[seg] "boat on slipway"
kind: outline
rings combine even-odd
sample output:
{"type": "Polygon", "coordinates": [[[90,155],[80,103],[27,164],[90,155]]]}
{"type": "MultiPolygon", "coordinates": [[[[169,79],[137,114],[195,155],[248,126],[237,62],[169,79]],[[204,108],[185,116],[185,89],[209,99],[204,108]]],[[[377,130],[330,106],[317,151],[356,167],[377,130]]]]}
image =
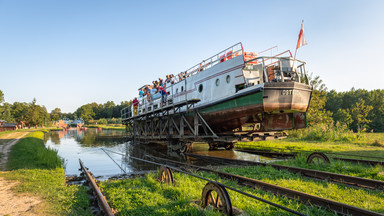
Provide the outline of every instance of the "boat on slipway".
{"type": "Polygon", "coordinates": [[[142,143],[165,143],[171,149],[184,151],[188,149],[192,142],[199,141],[207,142],[212,149],[222,146],[231,149],[236,141],[248,141],[263,140],[270,137],[279,138],[283,136],[282,130],[297,129],[306,127],[306,113],[308,109],[312,92],[312,88],[309,83],[304,61],[293,58],[289,50],[273,56],[262,56],[258,53],[244,51],[242,43],[238,43],[198,63],[185,72],[186,78],[166,87],[167,97],[149,101],[145,98],[140,98],[137,113],[133,113],[134,107],[127,107],[121,111],[123,123],[127,126],[130,139],[142,143]]]}

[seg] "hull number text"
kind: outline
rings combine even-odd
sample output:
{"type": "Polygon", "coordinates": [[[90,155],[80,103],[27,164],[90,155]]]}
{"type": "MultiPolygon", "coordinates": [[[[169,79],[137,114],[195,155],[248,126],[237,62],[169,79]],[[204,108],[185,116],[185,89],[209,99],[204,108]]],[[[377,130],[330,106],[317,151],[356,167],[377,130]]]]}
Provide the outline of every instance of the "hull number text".
{"type": "Polygon", "coordinates": [[[292,95],[293,94],[293,90],[281,90],[281,95],[292,95]]]}

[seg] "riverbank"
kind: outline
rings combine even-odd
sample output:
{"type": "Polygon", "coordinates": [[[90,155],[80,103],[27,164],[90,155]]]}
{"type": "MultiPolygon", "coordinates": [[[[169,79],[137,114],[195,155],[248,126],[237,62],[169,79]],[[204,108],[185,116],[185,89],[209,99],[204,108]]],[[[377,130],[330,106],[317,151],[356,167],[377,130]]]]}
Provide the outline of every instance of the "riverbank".
{"type": "MultiPolygon", "coordinates": [[[[18,215],[22,215],[26,214],[33,215],[91,215],[89,208],[89,202],[86,188],[82,186],[65,184],[65,177],[63,160],[59,158],[56,151],[44,147],[43,140],[44,134],[49,131],[47,130],[30,132],[17,143],[12,146],[6,166],[7,171],[0,172],[1,184],[13,185],[7,192],[0,197],[0,206],[4,208],[0,210],[3,214],[18,215]],[[15,199],[22,199],[24,198],[32,198],[37,202],[24,202],[28,207],[25,211],[22,207],[20,211],[15,213],[15,208],[22,204],[11,205],[15,199]],[[12,206],[10,209],[6,207],[12,206]]],[[[4,140],[4,134],[1,134],[0,140],[4,140]]]]}
{"type": "Polygon", "coordinates": [[[90,128],[97,128],[104,129],[119,130],[126,130],[126,127],[124,126],[117,126],[101,125],[85,125],[85,127],[90,128]]]}

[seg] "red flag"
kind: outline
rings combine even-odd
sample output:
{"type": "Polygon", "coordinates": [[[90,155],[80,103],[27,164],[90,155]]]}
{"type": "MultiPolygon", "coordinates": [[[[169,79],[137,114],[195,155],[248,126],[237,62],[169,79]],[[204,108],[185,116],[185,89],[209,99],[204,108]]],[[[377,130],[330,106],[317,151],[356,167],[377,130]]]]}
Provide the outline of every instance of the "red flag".
{"type": "Polygon", "coordinates": [[[302,46],[306,45],[307,43],[304,36],[304,21],[302,21],[301,28],[299,35],[298,41],[296,49],[300,48],[302,46]]]}

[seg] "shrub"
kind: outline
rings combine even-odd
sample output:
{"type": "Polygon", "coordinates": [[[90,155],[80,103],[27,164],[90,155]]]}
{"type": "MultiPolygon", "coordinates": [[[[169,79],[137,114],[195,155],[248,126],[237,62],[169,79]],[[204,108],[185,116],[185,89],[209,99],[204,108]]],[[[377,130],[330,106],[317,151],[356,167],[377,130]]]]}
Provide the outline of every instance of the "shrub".
{"type": "Polygon", "coordinates": [[[321,123],[323,124],[318,124],[304,129],[292,130],[288,132],[289,137],[295,138],[303,140],[318,141],[345,141],[347,142],[359,140],[366,140],[366,136],[363,132],[359,132],[355,133],[351,130],[349,130],[347,126],[339,123],[335,123],[337,125],[321,123]]]}

